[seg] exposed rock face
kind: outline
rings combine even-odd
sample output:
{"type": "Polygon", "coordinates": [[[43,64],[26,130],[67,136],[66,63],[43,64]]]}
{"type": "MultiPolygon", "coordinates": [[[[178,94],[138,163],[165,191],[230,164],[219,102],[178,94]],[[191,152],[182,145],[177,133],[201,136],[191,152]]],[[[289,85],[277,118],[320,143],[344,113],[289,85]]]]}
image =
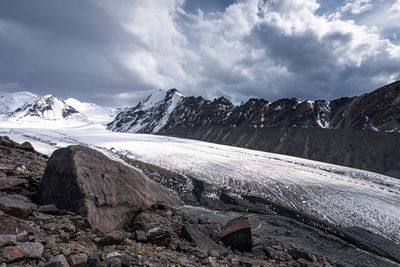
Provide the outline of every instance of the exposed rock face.
{"type": "Polygon", "coordinates": [[[71,146],[55,151],[49,159],[39,190],[39,197],[42,204],[54,204],[60,209],[66,209],[85,216],[92,229],[98,229],[104,232],[108,232],[128,224],[136,212],[147,209],[158,201],[173,202],[167,189],[154,182],[138,170],[111,160],[100,152],[83,146],[71,146]]]}
{"type": "Polygon", "coordinates": [[[250,251],[252,248],[252,238],[250,224],[246,217],[242,216],[242,217],[235,218],[229,221],[221,235],[221,239],[226,246],[230,246],[232,249],[245,250],[250,251]]]}
{"type": "Polygon", "coordinates": [[[109,129],[116,131],[147,133],[164,133],[177,127],[221,126],[225,127],[280,128],[306,127],[332,129],[341,129],[345,128],[371,130],[386,132],[389,131],[400,132],[400,80],[378,89],[368,94],[350,98],[342,98],[330,101],[325,100],[307,101],[302,102],[295,98],[285,98],[272,102],[261,99],[251,99],[240,105],[235,105],[225,98],[221,97],[212,101],[199,97],[186,97],[179,93],[176,89],[172,89],[165,93],[158,92],[152,95],[134,107],[125,110],[118,115],[115,120],[108,125],[109,129]],[[171,104],[172,96],[179,96],[179,99],[171,104]]]}

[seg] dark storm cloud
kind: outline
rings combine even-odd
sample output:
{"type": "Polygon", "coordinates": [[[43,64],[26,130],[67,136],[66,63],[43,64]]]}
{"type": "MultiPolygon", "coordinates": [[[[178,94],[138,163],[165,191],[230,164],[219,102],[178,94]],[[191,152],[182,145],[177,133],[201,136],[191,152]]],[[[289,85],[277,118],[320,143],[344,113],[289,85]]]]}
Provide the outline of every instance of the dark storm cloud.
{"type": "MultiPolygon", "coordinates": [[[[40,94],[51,93],[65,97],[70,96],[80,97],[87,99],[105,101],[100,97],[96,99],[96,93],[128,90],[135,87],[143,88],[149,85],[141,81],[141,78],[129,72],[121,64],[116,54],[116,50],[123,49],[124,43],[137,42],[132,35],[128,35],[116,21],[106,11],[94,1],[48,1],[1,1],[0,6],[0,52],[2,56],[0,64],[0,84],[8,84],[17,83],[21,89],[30,90],[40,94]]],[[[3,85],[1,89],[6,90],[3,85]]]]}
{"type": "MultiPolygon", "coordinates": [[[[329,1],[319,4],[314,0],[263,0],[217,1],[176,0],[98,1],[94,0],[72,1],[47,0],[31,1],[0,1],[0,91],[28,90],[38,94],[52,93],[64,97],[73,97],[102,104],[115,105],[132,104],[159,88],[167,89],[173,87],[180,89],[185,95],[202,95],[209,98],[223,95],[237,102],[253,97],[262,97],[271,100],[283,97],[297,97],[301,99],[333,98],[364,93],[399,78],[400,47],[396,46],[394,30],[399,28],[395,21],[396,13],[386,13],[384,19],[372,4],[367,9],[353,1],[343,0],[329,1]],[[366,14],[375,14],[374,22],[368,21],[370,27],[364,27],[366,14]],[[383,23],[387,17],[388,23],[383,23]]],[[[390,8],[395,0],[385,0],[385,6],[390,8]]]]}

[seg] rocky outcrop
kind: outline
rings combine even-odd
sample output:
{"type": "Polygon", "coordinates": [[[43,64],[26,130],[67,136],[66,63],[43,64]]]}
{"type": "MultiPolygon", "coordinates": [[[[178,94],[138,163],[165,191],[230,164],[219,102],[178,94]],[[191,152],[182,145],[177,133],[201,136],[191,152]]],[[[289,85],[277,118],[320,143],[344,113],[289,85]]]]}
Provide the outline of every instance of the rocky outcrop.
{"type": "Polygon", "coordinates": [[[244,250],[251,251],[253,245],[250,224],[247,217],[241,216],[242,217],[235,218],[229,221],[225,227],[225,228],[221,235],[221,239],[226,246],[230,246],[233,249],[237,249],[242,251],[244,250]]]}
{"type": "Polygon", "coordinates": [[[57,208],[72,211],[85,217],[92,229],[98,229],[104,232],[108,232],[122,227],[130,222],[135,213],[148,209],[158,201],[164,201],[172,203],[174,201],[167,190],[160,185],[151,180],[140,171],[119,162],[113,161],[100,152],[83,146],[70,146],[55,151],[49,159],[39,190],[39,198],[42,204],[55,204],[57,208]]]}

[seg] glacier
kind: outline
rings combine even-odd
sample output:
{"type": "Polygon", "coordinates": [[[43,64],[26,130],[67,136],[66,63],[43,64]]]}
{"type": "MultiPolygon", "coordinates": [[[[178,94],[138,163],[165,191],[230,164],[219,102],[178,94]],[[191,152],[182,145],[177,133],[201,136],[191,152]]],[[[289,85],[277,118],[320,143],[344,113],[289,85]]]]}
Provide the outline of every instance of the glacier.
{"type": "Polygon", "coordinates": [[[122,155],[171,170],[181,174],[190,176],[214,185],[217,188],[227,188],[238,194],[244,193],[262,197],[279,204],[297,210],[342,227],[359,226],[390,239],[400,244],[400,180],[390,177],[370,172],[288,156],[192,140],[154,135],[113,132],[106,130],[105,125],[93,123],[76,127],[42,128],[38,126],[29,128],[21,124],[3,126],[0,121],[0,134],[9,136],[18,142],[29,141],[40,152],[48,154],[58,148],[73,144],[87,145],[101,150],[110,154],[110,150],[122,155]]]}

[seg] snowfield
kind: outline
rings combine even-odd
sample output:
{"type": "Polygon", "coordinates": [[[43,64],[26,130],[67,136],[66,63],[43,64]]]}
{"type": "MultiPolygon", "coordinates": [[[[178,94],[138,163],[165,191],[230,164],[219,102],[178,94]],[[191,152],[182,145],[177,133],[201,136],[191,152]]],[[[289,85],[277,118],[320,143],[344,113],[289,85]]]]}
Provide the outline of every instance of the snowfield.
{"type": "Polygon", "coordinates": [[[211,183],[220,188],[229,188],[238,193],[252,194],[265,197],[275,202],[307,213],[341,226],[359,226],[386,237],[400,244],[400,180],[375,173],[282,155],[191,140],[161,136],[112,132],[107,130],[100,124],[93,124],[80,127],[55,129],[23,128],[19,125],[4,125],[0,121],[0,135],[7,135],[19,142],[30,141],[37,150],[43,153],[50,154],[54,149],[72,144],[81,144],[110,149],[126,156],[169,169],[185,175],[190,175],[204,181],[211,183]]]}

